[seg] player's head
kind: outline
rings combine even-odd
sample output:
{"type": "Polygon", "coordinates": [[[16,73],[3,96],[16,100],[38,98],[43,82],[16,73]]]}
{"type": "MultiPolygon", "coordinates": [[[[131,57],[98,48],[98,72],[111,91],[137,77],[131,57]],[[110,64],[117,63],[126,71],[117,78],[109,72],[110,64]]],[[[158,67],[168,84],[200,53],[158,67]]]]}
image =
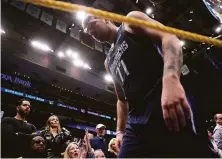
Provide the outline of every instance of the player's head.
{"type": "Polygon", "coordinates": [[[83,20],[82,24],[84,31],[89,34],[95,39],[98,41],[103,42],[112,40],[113,37],[115,37],[114,33],[115,35],[117,28],[111,21],[110,21],[95,17],[96,16],[89,15],[83,20]]]}

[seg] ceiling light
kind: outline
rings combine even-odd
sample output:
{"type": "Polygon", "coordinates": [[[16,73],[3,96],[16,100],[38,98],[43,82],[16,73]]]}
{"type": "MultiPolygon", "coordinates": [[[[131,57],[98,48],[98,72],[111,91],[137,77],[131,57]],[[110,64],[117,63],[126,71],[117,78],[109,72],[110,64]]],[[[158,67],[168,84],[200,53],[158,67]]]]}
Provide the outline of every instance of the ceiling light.
{"type": "Polygon", "coordinates": [[[72,51],[71,50],[67,50],[66,53],[69,57],[72,55],[72,51]]]}
{"type": "Polygon", "coordinates": [[[211,48],[209,47],[206,49],[209,50],[211,48]]]}
{"type": "Polygon", "coordinates": [[[148,14],[148,15],[152,13],[153,12],[152,8],[147,8],[146,10],[146,14],[148,14]]]}
{"type": "Polygon", "coordinates": [[[31,40],[31,45],[34,47],[43,51],[52,51],[53,52],[53,50],[51,50],[49,46],[39,41],[34,41],[36,40],[32,41],[31,40]]]}
{"type": "Polygon", "coordinates": [[[194,11],[190,11],[191,15],[193,12],[194,11]]]}
{"type": "Polygon", "coordinates": [[[77,53],[73,52],[72,57],[75,59],[77,59],[79,56],[77,53]]]}
{"type": "Polygon", "coordinates": [[[89,67],[88,64],[84,64],[83,67],[86,69],[89,67]]]}
{"type": "Polygon", "coordinates": [[[73,64],[77,67],[82,67],[84,65],[83,61],[82,61],[79,59],[75,60],[74,59],[73,64]]]}
{"type": "Polygon", "coordinates": [[[110,83],[113,82],[112,76],[110,74],[106,74],[104,77],[105,80],[110,83]]]}
{"type": "Polygon", "coordinates": [[[63,52],[59,52],[58,55],[58,57],[63,58],[65,56],[63,52]]]}
{"type": "Polygon", "coordinates": [[[180,41],[180,45],[183,46],[185,45],[185,42],[184,41],[180,41]]]}
{"type": "Polygon", "coordinates": [[[5,31],[1,28],[0,27],[1,33],[1,34],[5,34],[5,31]]]}
{"type": "Polygon", "coordinates": [[[80,22],[84,21],[84,20],[87,16],[87,14],[86,13],[82,11],[78,11],[76,15],[78,20],[82,21],[80,22]]]}
{"type": "Polygon", "coordinates": [[[216,33],[218,33],[222,30],[222,26],[218,26],[215,30],[216,33]]]}
{"type": "Polygon", "coordinates": [[[66,53],[68,56],[73,58],[74,59],[80,58],[79,57],[79,55],[75,52],[69,49],[66,51],[66,53]]]}
{"type": "Polygon", "coordinates": [[[83,67],[86,69],[91,69],[88,64],[84,64],[83,67]]]}
{"type": "Polygon", "coordinates": [[[192,22],[192,19],[190,19],[189,22],[192,22]]]}

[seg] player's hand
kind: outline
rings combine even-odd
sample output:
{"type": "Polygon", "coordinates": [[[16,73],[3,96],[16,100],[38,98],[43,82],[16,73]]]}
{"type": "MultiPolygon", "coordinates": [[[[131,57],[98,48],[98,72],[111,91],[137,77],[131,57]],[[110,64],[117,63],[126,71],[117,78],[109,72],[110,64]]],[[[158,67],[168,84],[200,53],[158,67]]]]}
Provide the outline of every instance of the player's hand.
{"type": "Polygon", "coordinates": [[[121,133],[118,133],[116,136],[116,148],[118,153],[119,153],[121,144],[122,144],[123,135],[125,134],[121,133]]]}
{"type": "Polygon", "coordinates": [[[180,129],[181,128],[185,127],[186,123],[187,120],[190,119],[191,115],[191,110],[185,95],[185,91],[184,91],[183,87],[180,82],[179,77],[170,75],[171,76],[167,76],[163,77],[162,97],[161,100],[163,115],[164,120],[166,125],[169,130],[177,131],[177,133],[180,129]]]}

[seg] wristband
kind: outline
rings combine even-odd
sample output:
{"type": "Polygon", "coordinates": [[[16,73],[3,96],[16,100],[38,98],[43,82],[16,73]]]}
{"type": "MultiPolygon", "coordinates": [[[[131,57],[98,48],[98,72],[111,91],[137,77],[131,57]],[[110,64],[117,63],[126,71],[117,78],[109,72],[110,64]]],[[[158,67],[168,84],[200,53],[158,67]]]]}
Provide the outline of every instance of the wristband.
{"type": "Polygon", "coordinates": [[[116,135],[120,134],[124,134],[126,132],[122,131],[118,131],[117,130],[116,135]]]}

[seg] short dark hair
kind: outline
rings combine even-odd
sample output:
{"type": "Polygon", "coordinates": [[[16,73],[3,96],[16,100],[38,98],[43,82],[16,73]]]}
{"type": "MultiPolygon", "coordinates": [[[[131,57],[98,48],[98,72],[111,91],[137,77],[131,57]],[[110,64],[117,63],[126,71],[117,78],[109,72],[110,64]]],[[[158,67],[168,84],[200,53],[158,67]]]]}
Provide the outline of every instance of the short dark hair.
{"type": "Polygon", "coordinates": [[[16,105],[17,104],[16,106],[18,106],[22,105],[23,101],[27,101],[31,103],[31,101],[25,98],[22,99],[18,100],[20,101],[17,101],[16,105]]]}

